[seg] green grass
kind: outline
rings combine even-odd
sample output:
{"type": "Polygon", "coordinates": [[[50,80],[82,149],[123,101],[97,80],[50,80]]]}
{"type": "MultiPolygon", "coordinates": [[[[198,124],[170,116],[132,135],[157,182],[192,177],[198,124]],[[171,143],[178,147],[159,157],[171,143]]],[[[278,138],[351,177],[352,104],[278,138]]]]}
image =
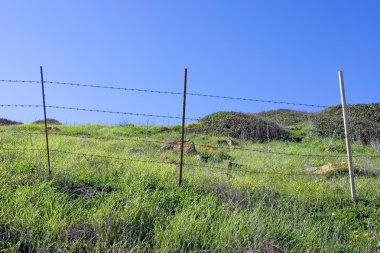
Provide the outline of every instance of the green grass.
{"type": "MultiPolygon", "coordinates": [[[[178,187],[178,169],[176,165],[159,163],[144,163],[136,160],[160,161],[164,156],[177,162],[180,154],[161,150],[159,143],[127,140],[119,141],[114,139],[127,138],[146,140],[174,140],[180,137],[178,126],[168,128],[156,126],[147,128],[138,126],[115,127],[99,125],[73,126],[60,125],[49,136],[52,149],[94,155],[121,157],[135,161],[111,159],[104,157],[80,156],[52,151],[51,155],[53,175],[48,177],[46,162],[46,153],[42,151],[15,151],[3,149],[43,149],[45,145],[42,125],[0,126],[0,252],[377,252],[380,240],[380,177],[357,177],[356,183],[360,201],[357,205],[351,205],[348,176],[344,175],[335,177],[290,175],[304,173],[304,168],[345,161],[345,157],[303,157],[282,155],[234,149],[217,149],[215,156],[229,155],[234,162],[243,165],[243,168],[228,168],[224,159],[216,159],[215,163],[204,164],[193,156],[186,156],[184,161],[198,166],[185,166],[183,187],[178,187]],[[143,152],[127,153],[128,148],[140,148],[143,152]],[[82,138],[58,135],[53,133],[97,138],[82,138]],[[27,134],[23,132],[37,132],[41,134],[27,134]],[[258,170],[269,174],[257,174],[258,170]]],[[[241,148],[276,152],[330,155],[344,155],[344,142],[338,139],[320,138],[310,134],[300,142],[280,142],[258,143],[236,140],[241,148]]],[[[186,136],[195,142],[198,150],[205,153],[200,144],[217,145],[217,140],[224,137],[193,135],[186,136]]],[[[353,160],[365,168],[380,168],[380,158],[358,157],[353,160]]],[[[373,147],[353,144],[354,155],[380,155],[373,147]]]]}

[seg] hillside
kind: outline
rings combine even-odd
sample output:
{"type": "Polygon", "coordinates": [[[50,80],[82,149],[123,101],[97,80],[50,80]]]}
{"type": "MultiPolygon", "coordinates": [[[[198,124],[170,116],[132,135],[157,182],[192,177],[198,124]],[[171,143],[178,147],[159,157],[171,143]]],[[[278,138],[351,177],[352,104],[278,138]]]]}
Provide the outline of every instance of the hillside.
{"type": "MultiPolygon", "coordinates": [[[[95,125],[75,126],[55,125],[49,133],[53,176],[47,174],[45,145],[42,125],[30,124],[14,126],[0,127],[0,174],[0,248],[8,252],[207,252],[377,252],[380,239],[380,179],[376,176],[360,175],[356,180],[360,202],[356,205],[351,204],[348,177],[346,173],[333,175],[305,173],[306,168],[328,164],[340,164],[345,161],[343,140],[320,137],[307,138],[300,142],[273,141],[261,143],[233,138],[233,147],[222,144],[231,138],[220,135],[190,134],[185,137],[194,142],[198,154],[185,155],[184,186],[178,187],[178,152],[164,151],[160,147],[168,141],[179,140],[179,126],[169,127],[112,126],[95,125]],[[313,156],[299,156],[294,154],[304,154],[313,156]]],[[[379,152],[370,146],[353,143],[354,162],[362,169],[371,168],[379,172],[380,165],[379,152]]]]}

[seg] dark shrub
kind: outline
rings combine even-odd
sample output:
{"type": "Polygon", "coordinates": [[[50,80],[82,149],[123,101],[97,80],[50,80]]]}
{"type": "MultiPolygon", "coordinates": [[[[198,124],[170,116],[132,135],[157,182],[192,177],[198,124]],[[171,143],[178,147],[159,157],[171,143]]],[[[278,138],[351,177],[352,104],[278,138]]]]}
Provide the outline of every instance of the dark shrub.
{"type": "MultiPolygon", "coordinates": [[[[365,144],[368,144],[374,141],[380,140],[380,103],[375,103],[371,104],[362,104],[350,105],[348,106],[351,136],[354,141],[358,141],[365,144]]],[[[341,106],[333,106],[321,111],[312,117],[313,124],[315,128],[321,136],[329,136],[334,135],[338,137],[344,138],[344,126],[341,106]]]]}
{"type": "Polygon", "coordinates": [[[4,118],[0,118],[0,126],[14,125],[23,124],[20,122],[18,122],[10,120],[4,118]]]}
{"type": "Polygon", "coordinates": [[[283,129],[276,124],[271,122],[267,122],[252,115],[243,113],[235,112],[219,112],[212,114],[205,117],[200,121],[203,126],[205,131],[209,133],[229,136],[235,138],[239,138],[261,142],[273,140],[286,140],[288,137],[288,133],[283,129]]]}
{"type": "MultiPolygon", "coordinates": [[[[52,119],[48,118],[47,120],[47,124],[57,125],[61,125],[61,124],[58,120],[54,119],[52,119]]],[[[44,124],[45,121],[42,119],[43,120],[38,120],[32,123],[37,124],[44,124]]]]}

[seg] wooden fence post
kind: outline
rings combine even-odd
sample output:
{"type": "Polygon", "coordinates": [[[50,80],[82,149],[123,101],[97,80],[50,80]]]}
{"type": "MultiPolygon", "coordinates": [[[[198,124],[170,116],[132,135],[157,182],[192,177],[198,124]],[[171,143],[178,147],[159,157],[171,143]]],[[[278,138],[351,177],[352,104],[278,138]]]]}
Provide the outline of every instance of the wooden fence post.
{"type": "Polygon", "coordinates": [[[339,77],[340,87],[342,106],[344,125],[345,135],[346,147],[347,151],[348,163],[350,181],[350,185],[351,195],[353,203],[357,203],[357,199],[355,187],[354,172],[354,168],[352,160],[352,154],[350,142],[350,136],[349,121],[348,119],[349,117],[346,106],[346,100],[345,93],[343,76],[343,72],[339,71],[338,73],[339,77]]]}

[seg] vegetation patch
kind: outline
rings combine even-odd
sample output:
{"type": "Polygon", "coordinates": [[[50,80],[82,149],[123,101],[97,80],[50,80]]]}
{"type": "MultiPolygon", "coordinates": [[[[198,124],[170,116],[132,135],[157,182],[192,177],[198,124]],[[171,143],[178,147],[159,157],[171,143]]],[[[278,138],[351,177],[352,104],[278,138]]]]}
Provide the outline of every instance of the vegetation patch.
{"type": "MultiPolygon", "coordinates": [[[[62,125],[62,123],[55,119],[47,118],[47,124],[52,125],[62,125]]],[[[44,124],[45,122],[45,120],[41,119],[43,120],[38,120],[33,122],[33,124],[44,124]]]]}
{"type": "Polygon", "coordinates": [[[14,121],[3,118],[0,118],[0,126],[16,125],[23,124],[20,122],[14,121]]]}
{"type": "Polygon", "coordinates": [[[213,162],[211,163],[221,162],[225,160],[232,160],[232,156],[227,153],[223,151],[214,152],[210,152],[206,150],[201,150],[203,151],[198,152],[198,155],[195,157],[200,161],[206,163],[213,162]]]}
{"type": "MultiPolygon", "coordinates": [[[[185,164],[193,164],[184,168],[182,186],[178,187],[178,170],[174,165],[162,163],[176,163],[180,155],[176,152],[161,152],[157,143],[146,142],[147,138],[154,140],[179,140],[180,128],[170,127],[171,131],[162,133],[158,127],[125,127],[96,125],[74,126],[58,126],[62,132],[52,137],[52,148],[71,152],[62,154],[52,152],[52,177],[48,177],[45,151],[33,151],[28,149],[43,149],[45,145],[44,135],[13,134],[17,131],[41,131],[42,125],[31,124],[1,128],[1,146],[15,150],[0,149],[0,252],[378,252],[380,239],[380,176],[357,176],[355,180],[359,201],[355,206],[351,201],[347,165],[339,162],[345,160],[335,155],[344,149],[344,141],[337,138],[323,138],[311,133],[300,142],[247,142],[215,134],[192,135],[191,140],[197,143],[198,154],[208,158],[208,163],[201,162],[196,155],[185,155],[185,164]],[[315,175],[305,173],[304,168],[330,164],[330,168],[343,168],[344,175],[338,174],[327,178],[328,173],[315,175]],[[157,162],[128,161],[103,157],[108,156],[124,158],[137,155],[142,148],[144,160],[157,162]],[[130,137],[144,141],[143,145],[130,141],[119,141],[116,137],[130,137]],[[95,140],[75,138],[65,135],[81,135],[99,137],[95,140]],[[228,139],[239,141],[239,147],[229,148],[228,139]],[[83,156],[70,153],[100,154],[100,156],[83,156]],[[306,156],[286,155],[284,154],[305,154],[306,156]]],[[[359,173],[365,168],[380,168],[379,152],[370,146],[353,143],[354,160],[359,173]]]]}
{"type": "Polygon", "coordinates": [[[81,183],[77,184],[69,181],[63,180],[56,182],[56,187],[57,189],[66,193],[71,197],[75,199],[78,198],[90,198],[98,196],[109,193],[113,191],[112,187],[108,186],[97,186],[93,185],[90,183],[81,183]]]}
{"type": "Polygon", "coordinates": [[[205,117],[200,121],[203,125],[205,132],[218,135],[224,135],[236,138],[255,141],[260,142],[275,140],[287,140],[289,137],[289,133],[275,123],[262,120],[254,115],[237,112],[218,112],[205,117]]]}
{"type": "Polygon", "coordinates": [[[311,115],[311,113],[300,111],[284,109],[280,109],[276,110],[273,110],[252,114],[259,118],[266,121],[273,122],[277,124],[282,127],[288,127],[307,122],[309,119],[311,115]]]}
{"type": "Polygon", "coordinates": [[[48,132],[52,133],[61,132],[61,129],[57,127],[53,127],[49,126],[50,127],[47,127],[48,132]]]}
{"type": "Polygon", "coordinates": [[[10,247],[18,241],[19,241],[20,237],[20,234],[17,232],[12,230],[12,229],[9,223],[4,223],[6,224],[0,224],[0,248],[6,248],[10,247]]]}
{"type": "Polygon", "coordinates": [[[77,241],[83,241],[89,244],[93,243],[97,238],[97,233],[95,228],[90,224],[80,224],[80,225],[70,229],[66,230],[64,234],[62,239],[69,241],[71,243],[73,243],[77,241]]]}
{"type": "MultiPolygon", "coordinates": [[[[371,104],[357,104],[348,106],[351,134],[351,138],[355,141],[365,144],[371,144],[380,140],[380,103],[375,103],[371,104]]],[[[313,124],[320,136],[335,136],[340,138],[344,138],[344,126],[341,106],[336,105],[321,111],[313,116],[312,119],[313,124]]]]}

